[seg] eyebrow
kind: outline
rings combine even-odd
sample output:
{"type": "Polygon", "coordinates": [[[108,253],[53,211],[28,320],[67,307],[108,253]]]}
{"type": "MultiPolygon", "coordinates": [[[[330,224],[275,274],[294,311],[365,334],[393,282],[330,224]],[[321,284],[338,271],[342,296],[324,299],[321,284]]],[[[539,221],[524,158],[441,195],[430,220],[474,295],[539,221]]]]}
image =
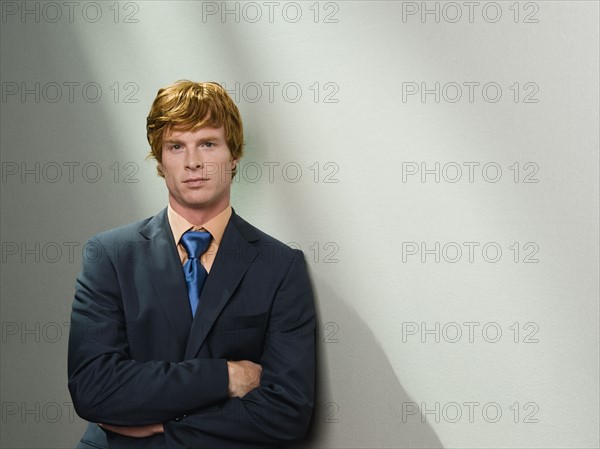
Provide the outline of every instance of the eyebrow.
{"type": "MultiPolygon", "coordinates": [[[[221,138],[218,136],[208,136],[195,141],[198,143],[203,143],[211,141],[221,141],[221,138]]],[[[184,141],[179,139],[173,138],[169,138],[165,140],[164,139],[164,144],[181,144],[185,143],[184,141]]]]}

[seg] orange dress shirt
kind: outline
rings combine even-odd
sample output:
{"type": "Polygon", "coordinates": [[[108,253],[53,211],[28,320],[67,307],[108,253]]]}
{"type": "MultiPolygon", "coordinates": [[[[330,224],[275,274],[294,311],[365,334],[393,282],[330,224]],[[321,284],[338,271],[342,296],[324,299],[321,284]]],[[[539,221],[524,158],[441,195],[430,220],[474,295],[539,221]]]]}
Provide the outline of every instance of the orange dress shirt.
{"type": "Polygon", "coordinates": [[[187,261],[187,253],[180,241],[182,235],[187,231],[191,229],[195,231],[209,231],[212,237],[208,250],[201,256],[201,262],[205,269],[210,272],[226,227],[232,213],[232,209],[230,205],[217,215],[207,222],[199,226],[192,224],[176,212],[168,205],[167,213],[169,222],[182,265],[187,261]]]}

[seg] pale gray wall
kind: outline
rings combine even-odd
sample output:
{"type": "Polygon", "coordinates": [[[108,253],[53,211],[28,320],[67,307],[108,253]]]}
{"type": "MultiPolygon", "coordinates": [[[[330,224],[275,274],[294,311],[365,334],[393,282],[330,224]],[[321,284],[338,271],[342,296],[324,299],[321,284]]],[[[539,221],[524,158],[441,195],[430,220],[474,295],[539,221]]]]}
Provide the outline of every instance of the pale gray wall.
{"type": "Polygon", "coordinates": [[[150,2],[85,2],[2,2],[1,43],[2,252],[1,445],[8,448],[61,448],[74,446],[85,424],[74,416],[66,386],[66,352],[69,312],[83,244],[94,233],[154,214],[166,205],[165,187],[146,158],[145,118],[157,89],[180,78],[221,81],[231,89],[245,119],[247,154],[234,188],[233,203],[238,213],[262,229],[305,250],[317,291],[320,320],[319,404],[312,435],[304,447],[507,447],[598,448],[598,2],[409,2],[281,2],[227,3],[231,13],[221,17],[222,2],[150,2]],[[433,171],[422,179],[422,167],[433,171]]]}

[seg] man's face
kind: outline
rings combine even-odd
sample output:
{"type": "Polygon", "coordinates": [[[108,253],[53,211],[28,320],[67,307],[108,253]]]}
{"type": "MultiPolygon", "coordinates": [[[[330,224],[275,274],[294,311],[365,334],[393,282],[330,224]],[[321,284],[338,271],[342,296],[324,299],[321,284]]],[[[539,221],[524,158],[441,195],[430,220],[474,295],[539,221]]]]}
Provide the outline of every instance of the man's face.
{"type": "Polygon", "coordinates": [[[199,129],[185,131],[175,128],[165,134],[162,147],[162,161],[159,165],[164,175],[171,206],[180,213],[186,210],[213,212],[217,213],[224,209],[229,203],[232,171],[238,161],[233,159],[225,138],[224,128],[203,127],[199,129]]]}

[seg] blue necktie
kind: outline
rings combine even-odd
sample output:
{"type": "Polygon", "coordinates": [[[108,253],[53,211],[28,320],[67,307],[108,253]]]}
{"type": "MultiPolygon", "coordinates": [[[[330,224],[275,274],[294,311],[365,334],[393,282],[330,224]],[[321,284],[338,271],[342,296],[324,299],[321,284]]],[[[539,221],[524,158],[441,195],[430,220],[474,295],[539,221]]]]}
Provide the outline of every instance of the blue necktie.
{"type": "Polygon", "coordinates": [[[188,293],[192,314],[194,317],[199,301],[199,297],[208,274],[206,270],[200,262],[201,255],[207,250],[212,236],[209,232],[189,231],[182,235],[181,242],[188,255],[188,259],[183,266],[188,289],[188,293]]]}

